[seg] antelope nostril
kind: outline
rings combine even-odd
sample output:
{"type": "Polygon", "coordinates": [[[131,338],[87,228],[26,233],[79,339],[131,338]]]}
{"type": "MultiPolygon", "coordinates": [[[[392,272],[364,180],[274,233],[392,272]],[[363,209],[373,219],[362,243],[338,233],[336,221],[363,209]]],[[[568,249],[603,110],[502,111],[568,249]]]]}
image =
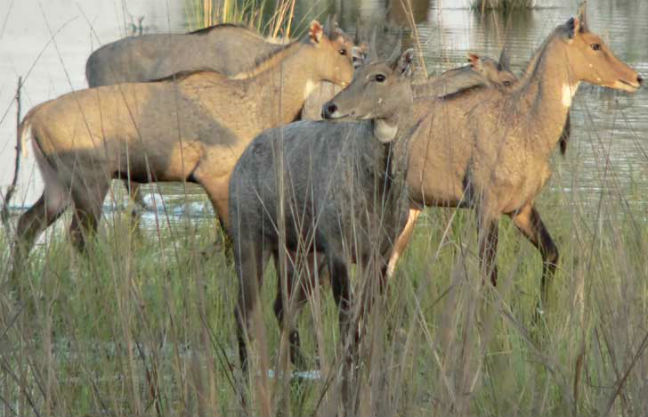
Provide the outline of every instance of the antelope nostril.
{"type": "Polygon", "coordinates": [[[640,74],[637,76],[637,80],[639,84],[642,84],[644,79],[640,74]]]}

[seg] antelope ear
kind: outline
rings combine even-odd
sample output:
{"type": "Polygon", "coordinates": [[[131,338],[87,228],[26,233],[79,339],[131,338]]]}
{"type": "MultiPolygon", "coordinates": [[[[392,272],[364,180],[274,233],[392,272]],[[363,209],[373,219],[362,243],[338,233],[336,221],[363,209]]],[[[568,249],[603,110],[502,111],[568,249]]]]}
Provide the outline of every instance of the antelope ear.
{"type": "Polygon", "coordinates": [[[343,35],[343,33],[339,26],[337,22],[337,18],[336,14],[328,16],[324,26],[324,32],[330,39],[334,39],[335,36],[339,36],[343,35]]]}
{"type": "Polygon", "coordinates": [[[364,65],[366,58],[366,54],[364,48],[361,46],[354,46],[351,48],[351,52],[352,60],[354,68],[357,68],[363,65],[364,65]]]}
{"type": "Polygon", "coordinates": [[[503,47],[499,58],[498,67],[499,70],[510,70],[510,58],[506,47],[503,47]]]}
{"type": "Polygon", "coordinates": [[[468,61],[471,67],[476,70],[480,69],[481,67],[480,57],[477,55],[472,53],[468,53],[468,61]]]}
{"type": "Polygon", "coordinates": [[[569,39],[573,39],[576,34],[580,32],[581,24],[579,18],[575,17],[569,19],[566,23],[567,33],[567,35],[569,39]]]}
{"type": "Polygon", "coordinates": [[[360,45],[361,42],[360,37],[360,26],[359,19],[358,17],[356,21],[356,25],[355,29],[356,29],[354,37],[354,44],[356,45],[360,45]]]}
{"type": "Polygon", "coordinates": [[[377,49],[377,44],[376,40],[377,32],[376,28],[374,27],[372,31],[371,39],[367,49],[366,51],[367,53],[367,58],[369,62],[374,62],[378,60],[377,49]]]}
{"type": "Polygon", "coordinates": [[[582,32],[588,32],[587,16],[586,12],[587,6],[587,1],[583,1],[579,6],[578,12],[577,16],[580,21],[580,26],[579,31],[582,32]]]}
{"type": "Polygon", "coordinates": [[[319,44],[324,34],[324,30],[322,26],[317,20],[313,20],[310,25],[309,30],[309,38],[311,42],[315,44],[319,44]]]}
{"type": "Polygon", "coordinates": [[[408,77],[412,75],[413,71],[413,64],[415,56],[414,50],[411,47],[401,54],[401,55],[396,61],[395,71],[401,76],[406,76],[408,77]]]}

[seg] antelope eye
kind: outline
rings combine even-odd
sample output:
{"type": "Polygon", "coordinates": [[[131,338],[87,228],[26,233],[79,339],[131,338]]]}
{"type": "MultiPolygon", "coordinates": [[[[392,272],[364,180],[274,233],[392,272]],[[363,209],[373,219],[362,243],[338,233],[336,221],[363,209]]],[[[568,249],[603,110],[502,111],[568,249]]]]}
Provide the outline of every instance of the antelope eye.
{"type": "Polygon", "coordinates": [[[601,45],[598,43],[594,43],[590,45],[591,49],[595,51],[599,51],[601,49],[601,45]]]}
{"type": "Polygon", "coordinates": [[[507,87],[511,86],[511,81],[503,81],[503,85],[507,87]]]}
{"type": "Polygon", "coordinates": [[[386,78],[385,75],[381,74],[378,74],[374,76],[375,81],[376,81],[381,83],[385,81],[386,78]]]}
{"type": "Polygon", "coordinates": [[[346,55],[347,53],[346,49],[341,49],[338,51],[340,55],[346,55]]]}

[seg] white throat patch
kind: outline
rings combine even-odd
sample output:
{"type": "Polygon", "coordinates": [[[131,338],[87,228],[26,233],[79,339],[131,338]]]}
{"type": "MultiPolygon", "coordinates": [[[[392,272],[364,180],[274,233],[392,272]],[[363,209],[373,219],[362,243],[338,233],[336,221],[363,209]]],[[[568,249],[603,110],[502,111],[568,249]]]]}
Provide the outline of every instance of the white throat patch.
{"type": "Polygon", "coordinates": [[[315,83],[309,79],[309,80],[306,81],[306,83],[304,91],[304,99],[307,99],[310,95],[316,88],[317,87],[317,83],[315,83]]]}
{"type": "Polygon", "coordinates": [[[569,108],[571,107],[572,101],[580,83],[579,82],[572,86],[566,83],[562,87],[562,92],[561,101],[564,107],[569,108]]]}
{"type": "Polygon", "coordinates": [[[398,125],[392,125],[388,124],[385,120],[379,119],[374,120],[374,134],[378,140],[382,143],[386,143],[390,142],[395,139],[398,129],[398,125]]]}

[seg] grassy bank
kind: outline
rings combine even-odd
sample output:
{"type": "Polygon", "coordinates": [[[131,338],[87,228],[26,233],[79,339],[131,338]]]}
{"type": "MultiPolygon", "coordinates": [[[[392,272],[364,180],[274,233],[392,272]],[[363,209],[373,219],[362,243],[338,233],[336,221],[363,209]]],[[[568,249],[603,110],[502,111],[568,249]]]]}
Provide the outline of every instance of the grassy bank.
{"type": "MultiPolygon", "coordinates": [[[[451,415],[538,415],[599,414],[612,407],[612,414],[632,414],[648,408],[646,377],[648,365],[644,357],[648,293],[646,289],[648,225],[621,204],[604,197],[599,204],[576,204],[561,193],[545,195],[540,208],[561,249],[562,261],[551,291],[551,301],[540,321],[533,321],[538,297],[540,258],[506,220],[501,223],[500,283],[496,290],[480,284],[472,212],[441,209],[427,211],[390,287],[387,302],[371,317],[362,352],[360,400],[362,414],[451,415]]],[[[233,311],[237,288],[234,272],[221,252],[206,258],[201,251],[217,238],[211,220],[170,223],[160,217],[160,230],[150,230],[139,238],[131,234],[126,217],[117,213],[102,224],[101,232],[86,258],[73,252],[59,227],[35,250],[22,283],[23,302],[18,302],[14,292],[2,291],[2,382],[0,393],[4,415],[189,414],[230,415],[240,408],[234,386],[240,379],[236,349],[233,311]]],[[[299,321],[309,369],[320,369],[320,378],[293,382],[285,395],[280,378],[270,379],[274,410],[287,408],[295,415],[329,414],[337,409],[336,378],[339,361],[336,309],[327,287],[322,293],[322,309],[306,307],[299,321]],[[319,354],[315,335],[321,336],[319,354]]],[[[263,293],[263,313],[273,370],[287,371],[278,364],[279,334],[272,308],[276,278],[268,272],[263,293]]],[[[8,271],[8,249],[3,242],[3,273],[8,271]]],[[[257,378],[250,378],[249,387],[254,394],[257,378]]]]}

